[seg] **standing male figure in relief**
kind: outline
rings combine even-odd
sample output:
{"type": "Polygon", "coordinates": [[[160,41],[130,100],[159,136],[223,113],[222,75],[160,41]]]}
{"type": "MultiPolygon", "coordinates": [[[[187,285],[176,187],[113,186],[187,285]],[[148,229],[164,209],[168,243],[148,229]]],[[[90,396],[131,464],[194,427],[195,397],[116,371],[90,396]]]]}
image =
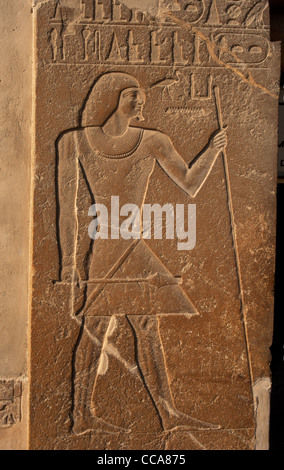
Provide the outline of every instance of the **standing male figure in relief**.
{"type": "MultiPolygon", "coordinates": [[[[81,318],[81,330],[75,354],[73,429],[78,434],[102,428],[111,432],[121,431],[123,426],[112,423],[110,418],[102,415],[96,405],[99,390],[98,383],[102,376],[108,377],[108,356],[113,355],[122,361],[119,351],[107,342],[122,317],[127,320],[135,339],[137,347],[137,364],[129,365],[129,369],[144,385],[159,416],[162,430],[168,430],[180,426],[190,429],[215,429],[216,425],[204,422],[183,413],[176,408],[169,384],[159,331],[159,315],[186,313],[194,315],[196,310],[181,286],[172,281],[160,288],[144,283],[142,287],[138,283],[128,282],[132,278],[146,278],[153,273],[170,274],[162,263],[150,249],[144,239],[141,226],[141,237],[135,240],[97,238],[93,244],[89,259],[87,281],[95,278],[103,280],[97,285],[86,282],[85,304],[79,312],[71,312],[77,319],[81,318]],[[115,283],[116,278],[125,278],[125,284],[115,283]],[[114,280],[110,285],[106,282],[110,279],[114,280]]],[[[125,73],[114,72],[102,75],[95,83],[88,96],[82,115],[82,128],[65,132],[58,141],[59,234],[62,257],[61,281],[74,286],[78,279],[76,264],[76,249],[78,228],[77,213],[77,200],[79,168],[83,170],[93,202],[105,205],[111,212],[111,196],[118,196],[122,205],[129,203],[135,204],[142,211],[150,179],[156,163],[162,168],[172,181],[191,197],[195,197],[207,178],[217,158],[227,144],[225,130],[218,131],[211,137],[207,146],[189,168],[176,150],[170,138],[162,132],[131,125],[133,121],[142,121],[146,95],[135,78],[125,73]]]]}

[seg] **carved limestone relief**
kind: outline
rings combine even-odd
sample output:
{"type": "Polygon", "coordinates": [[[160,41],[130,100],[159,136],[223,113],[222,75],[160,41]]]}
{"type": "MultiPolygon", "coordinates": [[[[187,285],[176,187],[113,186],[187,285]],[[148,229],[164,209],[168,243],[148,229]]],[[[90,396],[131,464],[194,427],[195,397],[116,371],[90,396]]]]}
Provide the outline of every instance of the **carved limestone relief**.
{"type": "Polygon", "coordinates": [[[45,2],[35,9],[36,52],[34,234],[33,302],[31,320],[31,422],[30,444],[32,448],[160,449],[250,449],[255,446],[254,385],[269,364],[258,351],[254,321],[264,322],[269,295],[263,300],[259,295],[272,271],[273,254],[262,278],[256,260],[271,238],[271,232],[258,233],[259,213],[269,218],[267,208],[273,204],[272,191],[251,184],[254,172],[273,174],[272,163],[267,171],[262,155],[266,142],[273,139],[264,123],[276,100],[278,86],[275,69],[279,51],[269,42],[266,0],[249,2],[209,0],[160,2],[160,9],[129,8],[129,2],[114,0],[83,0],[76,7],[54,1],[45,2]],[[260,279],[257,292],[252,292],[252,278],[260,279]],[[48,419],[50,425],[44,430],[40,423],[48,419]],[[266,190],[266,201],[258,201],[266,190]]]}

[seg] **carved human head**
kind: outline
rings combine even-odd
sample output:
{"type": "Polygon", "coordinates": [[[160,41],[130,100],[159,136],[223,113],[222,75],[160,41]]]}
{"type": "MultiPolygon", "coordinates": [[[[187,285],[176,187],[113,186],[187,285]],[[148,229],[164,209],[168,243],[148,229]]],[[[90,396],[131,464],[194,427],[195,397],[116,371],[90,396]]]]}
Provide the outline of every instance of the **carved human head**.
{"type": "Polygon", "coordinates": [[[142,111],[145,100],[145,94],[141,89],[138,81],[129,74],[117,72],[111,72],[100,76],[93,85],[86,99],[82,113],[81,127],[102,126],[105,122],[115,110],[119,108],[129,113],[130,118],[136,117],[142,120],[142,111]]]}
{"type": "Polygon", "coordinates": [[[141,121],[144,120],[143,115],[143,108],[145,101],[146,96],[144,91],[140,88],[135,87],[131,87],[126,89],[121,92],[117,109],[119,112],[124,114],[127,118],[131,119],[136,118],[141,121]]]}

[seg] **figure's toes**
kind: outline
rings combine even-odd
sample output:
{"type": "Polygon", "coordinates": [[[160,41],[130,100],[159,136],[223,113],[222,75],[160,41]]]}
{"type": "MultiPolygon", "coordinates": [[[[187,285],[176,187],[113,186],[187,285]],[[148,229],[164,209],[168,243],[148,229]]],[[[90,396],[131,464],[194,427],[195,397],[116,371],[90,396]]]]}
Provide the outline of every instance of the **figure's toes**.
{"type": "Polygon", "coordinates": [[[80,435],[95,432],[99,430],[102,431],[113,434],[129,432],[129,429],[118,427],[120,426],[113,425],[105,421],[100,418],[94,417],[90,416],[92,417],[86,418],[79,417],[81,418],[75,420],[72,430],[75,434],[80,435]]]}
{"type": "Polygon", "coordinates": [[[190,430],[214,430],[219,429],[222,427],[221,426],[193,418],[189,416],[182,413],[181,412],[178,416],[171,419],[169,421],[170,429],[168,425],[166,430],[171,430],[176,428],[190,430]]]}

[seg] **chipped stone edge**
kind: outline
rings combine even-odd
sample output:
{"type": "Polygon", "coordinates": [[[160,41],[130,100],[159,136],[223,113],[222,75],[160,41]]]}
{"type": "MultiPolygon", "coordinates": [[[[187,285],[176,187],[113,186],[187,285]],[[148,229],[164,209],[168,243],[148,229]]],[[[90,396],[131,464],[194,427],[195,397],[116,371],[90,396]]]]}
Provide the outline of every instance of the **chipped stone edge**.
{"type": "MultiPolygon", "coordinates": [[[[157,20],[162,17],[163,13],[166,13],[173,8],[166,6],[166,0],[119,0],[119,4],[120,3],[128,8],[133,9],[152,16],[156,18],[157,20]]],[[[56,0],[62,6],[66,6],[72,8],[78,6],[79,0],[56,0]]],[[[32,0],[32,8],[35,9],[40,8],[44,4],[48,4],[52,0],[32,0]]]]}
{"type": "Polygon", "coordinates": [[[37,8],[43,4],[49,3],[51,1],[49,0],[33,0],[32,3],[32,8],[37,8]]]}

